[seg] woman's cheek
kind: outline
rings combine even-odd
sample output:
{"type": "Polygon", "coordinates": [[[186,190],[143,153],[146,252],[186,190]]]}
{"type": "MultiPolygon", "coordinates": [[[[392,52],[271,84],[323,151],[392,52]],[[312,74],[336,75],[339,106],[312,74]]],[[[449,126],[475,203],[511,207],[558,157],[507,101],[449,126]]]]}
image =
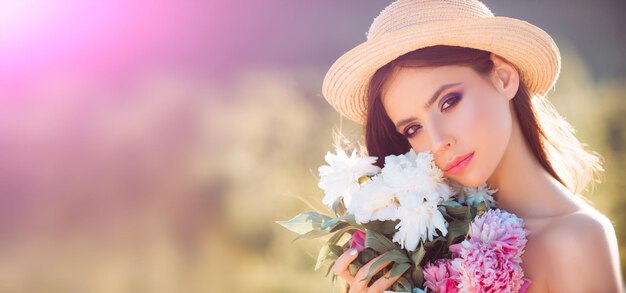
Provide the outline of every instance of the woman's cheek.
{"type": "Polygon", "coordinates": [[[467,103],[462,101],[458,106],[457,117],[455,123],[458,130],[457,135],[462,144],[458,151],[472,151],[476,153],[469,171],[464,173],[458,174],[456,180],[467,186],[475,187],[486,181],[493,166],[492,150],[490,144],[493,128],[498,126],[492,125],[494,118],[489,106],[480,99],[474,98],[466,98],[467,103]]]}
{"type": "MultiPolygon", "coordinates": [[[[459,109],[456,121],[456,126],[460,134],[465,137],[465,141],[469,140],[472,141],[476,138],[480,138],[481,129],[485,128],[483,125],[485,122],[485,113],[483,113],[481,107],[476,103],[472,103],[461,101],[459,105],[459,109]]],[[[468,101],[472,99],[464,99],[468,101]]]]}

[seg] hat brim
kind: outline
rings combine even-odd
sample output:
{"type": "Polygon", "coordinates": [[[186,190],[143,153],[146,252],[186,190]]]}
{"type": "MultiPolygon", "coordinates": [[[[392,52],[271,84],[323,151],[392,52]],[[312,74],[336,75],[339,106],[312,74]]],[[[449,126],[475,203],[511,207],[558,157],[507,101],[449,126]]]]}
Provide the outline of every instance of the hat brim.
{"type": "Polygon", "coordinates": [[[522,79],[533,94],[545,95],[554,85],[560,72],[561,63],[559,50],[553,39],[543,30],[523,20],[505,17],[487,17],[489,18],[465,19],[426,24],[393,32],[360,44],[339,57],[328,71],[323,82],[322,91],[325,98],[339,113],[360,124],[365,122],[367,108],[366,93],[370,78],[378,69],[401,55],[421,48],[438,45],[461,46],[489,51],[503,57],[517,66],[522,79]]]}

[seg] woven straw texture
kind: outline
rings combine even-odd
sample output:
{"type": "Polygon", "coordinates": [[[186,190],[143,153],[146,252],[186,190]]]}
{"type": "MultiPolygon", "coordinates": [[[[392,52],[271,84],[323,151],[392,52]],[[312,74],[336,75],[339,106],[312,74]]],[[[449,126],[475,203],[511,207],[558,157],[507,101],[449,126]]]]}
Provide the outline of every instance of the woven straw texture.
{"type": "Polygon", "coordinates": [[[561,62],[559,50],[553,39],[543,30],[525,21],[506,17],[496,16],[481,2],[474,0],[398,0],[386,7],[374,20],[367,34],[367,40],[347,52],[337,59],[326,74],[322,87],[323,97],[342,115],[360,124],[365,124],[367,109],[366,93],[369,81],[376,70],[398,57],[413,50],[436,45],[447,45],[474,48],[492,52],[505,58],[517,66],[521,79],[525,82],[532,93],[543,96],[554,86],[560,72],[561,62]]]}

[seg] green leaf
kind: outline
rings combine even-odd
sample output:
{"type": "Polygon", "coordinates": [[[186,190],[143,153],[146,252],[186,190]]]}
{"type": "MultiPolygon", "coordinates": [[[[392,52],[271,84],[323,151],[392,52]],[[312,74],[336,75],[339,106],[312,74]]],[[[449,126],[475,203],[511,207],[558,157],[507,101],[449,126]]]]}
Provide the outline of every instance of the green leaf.
{"type": "Polygon", "coordinates": [[[420,267],[419,266],[426,253],[426,251],[422,243],[412,254],[411,257],[412,262],[414,263],[416,267],[420,267]]]}
{"type": "Polygon", "coordinates": [[[418,267],[415,267],[411,274],[411,278],[412,278],[414,283],[416,287],[420,287],[423,285],[423,281],[424,277],[423,274],[423,270],[421,266],[416,266],[418,267]]]}
{"type": "Polygon", "coordinates": [[[320,229],[322,223],[326,221],[331,218],[325,215],[310,211],[299,214],[290,220],[286,221],[275,221],[275,223],[279,224],[288,229],[292,231],[301,235],[305,234],[311,231],[316,229],[320,229]]]}
{"type": "Polygon", "coordinates": [[[327,243],[330,244],[337,244],[344,234],[353,230],[355,229],[351,227],[347,227],[335,232],[334,232],[333,236],[329,239],[327,243]]]}
{"type": "Polygon", "coordinates": [[[344,249],[341,247],[337,245],[334,245],[330,244],[329,247],[331,253],[337,257],[338,257],[344,253],[344,249]]]}
{"type": "Polygon", "coordinates": [[[425,243],[424,246],[426,249],[425,261],[430,261],[441,258],[443,257],[442,253],[444,253],[446,248],[447,248],[446,242],[446,238],[442,237],[437,238],[430,242],[425,243]]]}
{"type": "Polygon", "coordinates": [[[331,271],[336,261],[337,260],[333,260],[329,265],[326,272],[325,277],[327,277],[331,271]]]}
{"type": "Polygon", "coordinates": [[[477,216],[479,216],[486,212],[489,209],[486,202],[484,201],[482,201],[477,204],[477,216]]]}
{"type": "Polygon", "coordinates": [[[315,268],[315,270],[317,270],[323,265],[324,261],[328,260],[332,260],[333,264],[339,256],[343,253],[343,249],[339,246],[326,243],[327,244],[323,245],[319,252],[315,268]]]}
{"type": "Polygon", "coordinates": [[[467,236],[469,229],[470,223],[471,223],[469,219],[463,221],[459,220],[449,222],[448,228],[447,241],[448,246],[452,244],[457,238],[461,237],[465,238],[467,236]]]}
{"type": "Polygon", "coordinates": [[[320,249],[315,267],[316,268],[313,270],[318,270],[326,259],[330,251],[330,249],[329,245],[325,244],[320,249]]]}
{"type": "Polygon", "coordinates": [[[325,221],[323,223],[320,228],[320,229],[325,230],[329,227],[336,224],[336,223],[340,222],[342,217],[335,217],[337,218],[332,218],[325,221]]]}
{"type": "Polygon", "coordinates": [[[400,221],[399,220],[391,221],[382,221],[374,220],[376,221],[371,221],[362,225],[364,227],[367,229],[375,231],[379,233],[389,235],[389,234],[393,234],[396,232],[396,228],[395,228],[400,221]]]}
{"type": "Polygon", "coordinates": [[[354,217],[355,216],[351,214],[347,214],[349,215],[346,215],[334,218],[329,218],[325,220],[322,224],[320,228],[321,230],[325,230],[330,227],[340,222],[345,222],[351,225],[356,228],[362,228],[362,226],[357,223],[354,217]]]}
{"type": "Polygon", "coordinates": [[[340,222],[340,223],[334,226],[329,232],[331,233],[342,229],[350,226],[350,224],[346,222],[340,222]]]}
{"type": "Polygon", "coordinates": [[[452,200],[448,200],[450,201],[442,201],[442,202],[438,204],[441,205],[449,207],[457,207],[462,206],[459,202],[452,200]]]}
{"type": "Polygon", "coordinates": [[[377,268],[382,264],[388,261],[399,263],[410,263],[410,260],[402,250],[390,250],[382,255],[379,259],[374,262],[369,269],[367,276],[360,281],[363,281],[369,279],[377,268]]]}
{"type": "Polygon", "coordinates": [[[346,209],[345,205],[343,201],[343,198],[338,198],[332,205],[332,207],[331,207],[335,214],[336,215],[342,215],[346,214],[346,209]]]}
{"type": "Polygon", "coordinates": [[[328,276],[332,267],[340,255],[341,255],[345,252],[345,248],[337,245],[332,244],[327,241],[320,249],[317,260],[315,270],[318,270],[322,266],[325,261],[331,261],[330,265],[327,269],[325,276],[328,276]]]}
{"type": "Polygon", "coordinates": [[[397,282],[392,287],[395,292],[407,292],[407,293],[412,291],[412,285],[409,281],[408,279],[403,276],[404,277],[399,278],[397,282]]]}
{"type": "Polygon", "coordinates": [[[424,243],[424,247],[426,248],[426,250],[432,249],[431,248],[438,244],[438,242],[447,240],[446,239],[445,237],[440,236],[428,242],[424,243]]]}
{"type": "Polygon", "coordinates": [[[300,235],[293,240],[292,243],[296,241],[297,240],[304,239],[309,240],[314,239],[320,237],[326,236],[326,235],[330,234],[329,232],[321,230],[312,230],[304,234],[300,235]]]}
{"type": "Polygon", "coordinates": [[[446,208],[446,206],[439,205],[438,207],[437,205],[437,208],[440,213],[444,215],[447,215],[446,208]]]}
{"type": "Polygon", "coordinates": [[[471,218],[471,207],[467,206],[458,206],[454,207],[450,206],[446,206],[446,213],[456,219],[461,220],[465,220],[471,218]]]}
{"type": "Polygon", "coordinates": [[[351,263],[348,267],[349,272],[350,270],[351,275],[356,275],[356,274],[361,267],[351,263]]]}
{"type": "Polygon", "coordinates": [[[371,248],[380,253],[384,253],[391,250],[397,249],[393,242],[385,236],[375,231],[367,229],[366,231],[365,246],[371,248]]]}
{"type": "Polygon", "coordinates": [[[393,278],[407,271],[411,266],[411,264],[409,263],[394,263],[394,264],[391,271],[390,278],[393,278]]]}
{"type": "Polygon", "coordinates": [[[365,264],[369,262],[373,259],[379,255],[375,251],[370,248],[366,248],[360,253],[356,260],[357,261],[361,264],[365,264]]]}

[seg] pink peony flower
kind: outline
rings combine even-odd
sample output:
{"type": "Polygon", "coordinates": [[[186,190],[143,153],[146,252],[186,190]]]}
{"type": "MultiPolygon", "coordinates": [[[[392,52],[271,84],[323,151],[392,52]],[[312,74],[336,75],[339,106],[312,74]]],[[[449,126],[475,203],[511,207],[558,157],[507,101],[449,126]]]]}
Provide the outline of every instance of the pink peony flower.
{"type": "Polygon", "coordinates": [[[432,263],[427,264],[424,268],[424,273],[425,285],[434,292],[447,293],[459,293],[458,285],[460,280],[459,272],[453,264],[451,259],[439,259],[432,263]]]}
{"type": "Polygon", "coordinates": [[[356,230],[353,234],[352,237],[349,242],[351,248],[356,248],[359,253],[365,249],[365,242],[366,234],[360,230],[356,230]]]}
{"type": "Polygon", "coordinates": [[[497,209],[488,210],[488,211],[473,221],[470,227],[469,235],[471,243],[480,243],[499,246],[509,250],[513,253],[521,254],[527,241],[526,238],[528,231],[524,229],[524,221],[513,214],[497,209]]]}
{"type": "Polygon", "coordinates": [[[519,291],[519,293],[523,293],[527,292],[528,289],[532,283],[532,281],[528,278],[524,277],[523,279],[523,283],[519,291]]]}
{"type": "Polygon", "coordinates": [[[524,228],[523,220],[512,214],[497,209],[488,211],[472,222],[469,233],[470,239],[461,242],[450,246],[449,250],[453,253],[453,257],[457,257],[454,262],[460,273],[460,280],[459,289],[464,292],[525,292],[530,284],[530,279],[524,277],[524,273],[521,267],[521,256],[524,250],[528,233],[524,228]]]}
{"type": "Polygon", "coordinates": [[[463,252],[464,256],[460,263],[461,279],[459,288],[464,292],[519,292],[522,286],[524,274],[519,262],[511,258],[504,249],[494,247],[491,248],[485,246],[481,247],[472,247],[463,252]]]}

